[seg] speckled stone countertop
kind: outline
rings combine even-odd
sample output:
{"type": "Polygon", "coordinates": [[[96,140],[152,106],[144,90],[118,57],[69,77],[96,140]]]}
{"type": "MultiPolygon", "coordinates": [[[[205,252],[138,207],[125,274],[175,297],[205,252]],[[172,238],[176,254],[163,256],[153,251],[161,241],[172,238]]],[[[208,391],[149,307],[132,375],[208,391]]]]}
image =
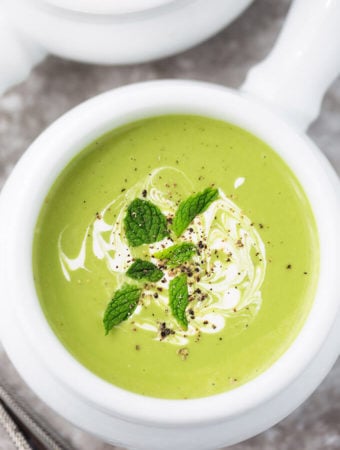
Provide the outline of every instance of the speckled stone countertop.
{"type": "MultiPolygon", "coordinates": [[[[207,42],[178,56],[152,63],[127,67],[104,67],[84,65],[49,57],[36,68],[25,82],[9,91],[0,100],[0,188],[17,161],[30,143],[46,126],[73,106],[92,96],[117,86],[143,80],[162,78],[176,78],[199,79],[233,87],[240,85],[250,67],[265,56],[271,47],[280,29],[289,6],[290,0],[257,0],[241,17],[228,28],[207,42]]],[[[324,382],[306,403],[281,423],[268,431],[244,443],[234,446],[231,450],[327,450],[340,449],[340,360],[324,382]]],[[[0,346],[0,374],[26,404],[44,418],[47,423],[58,432],[77,450],[108,450],[112,447],[71,426],[42,403],[23,383],[0,346]]],[[[340,79],[338,79],[328,92],[323,104],[321,115],[308,131],[310,135],[320,147],[340,175],[340,79]]],[[[0,428],[0,450],[14,450],[13,446],[7,439],[4,430],[0,428]]]]}

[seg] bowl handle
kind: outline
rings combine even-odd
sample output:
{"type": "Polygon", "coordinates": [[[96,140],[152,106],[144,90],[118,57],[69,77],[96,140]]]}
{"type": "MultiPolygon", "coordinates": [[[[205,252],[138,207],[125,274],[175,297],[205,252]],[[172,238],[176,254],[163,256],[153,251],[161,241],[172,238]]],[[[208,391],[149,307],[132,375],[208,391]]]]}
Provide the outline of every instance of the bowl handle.
{"type": "Polygon", "coordinates": [[[1,44],[0,49],[0,58],[1,62],[0,67],[0,95],[10,87],[24,80],[29,74],[32,68],[43,59],[46,53],[42,48],[38,46],[12,27],[5,13],[0,10],[0,40],[1,44]]]}
{"type": "Polygon", "coordinates": [[[294,0],[282,31],[272,51],[262,62],[251,69],[241,90],[265,102],[301,130],[306,130],[310,124],[319,114],[322,99],[326,90],[340,72],[340,0],[294,0]]]}

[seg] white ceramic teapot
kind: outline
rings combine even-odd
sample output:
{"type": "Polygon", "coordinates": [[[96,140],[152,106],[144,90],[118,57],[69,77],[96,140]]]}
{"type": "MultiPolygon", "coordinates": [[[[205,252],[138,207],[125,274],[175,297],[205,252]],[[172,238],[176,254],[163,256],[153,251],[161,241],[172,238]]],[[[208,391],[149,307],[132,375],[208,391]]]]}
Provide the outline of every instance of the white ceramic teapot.
{"type": "Polygon", "coordinates": [[[48,53],[82,62],[101,64],[127,64],[143,62],[171,55],[184,50],[206,39],[224,27],[237,17],[253,0],[73,0],[2,0],[0,7],[0,93],[10,86],[23,80],[29,73],[32,67],[48,53]]]}

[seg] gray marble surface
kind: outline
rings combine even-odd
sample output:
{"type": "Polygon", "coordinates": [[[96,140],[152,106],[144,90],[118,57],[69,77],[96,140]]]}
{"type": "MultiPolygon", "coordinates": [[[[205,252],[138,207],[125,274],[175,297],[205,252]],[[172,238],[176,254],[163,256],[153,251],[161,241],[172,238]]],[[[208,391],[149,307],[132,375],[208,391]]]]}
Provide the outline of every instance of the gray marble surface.
{"type": "MultiPolygon", "coordinates": [[[[162,78],[176,78],[199,79],[234,87],[240,86],[249,68],[264,57],[271,47],[280,29],[289,6],[290,0],[257,0],[244,15],[214,38],[190,51],[162,61],[130,67],[104,67],[84,65],[49,57],[36,68],[25,82],[9,91],[0,100],[0,187],[4,182],[16,162],[33,139],[50,123],[70,108],[89,97],[114,87],[142,80],[162,78]]],[[[327,450],[340,449],[340,360],[324,382],[306,403],[281,423],[264,433],[231,449],[235,450],[327,450]]],[[[76,449],[89,450],[108,450],[112,447],[71,426],[45,406],[24,384],[0,347],[0,377],[5,379],[15,390],[18,396],[40,415],[76,449]]],[[[320,117],[309,130],[310,135],[325,153],[340,174],[340,78],[329,90],[325,98],[320,117]]],[[[14,450],[7,438],[0,427],[0,450],[14,450]]]]}

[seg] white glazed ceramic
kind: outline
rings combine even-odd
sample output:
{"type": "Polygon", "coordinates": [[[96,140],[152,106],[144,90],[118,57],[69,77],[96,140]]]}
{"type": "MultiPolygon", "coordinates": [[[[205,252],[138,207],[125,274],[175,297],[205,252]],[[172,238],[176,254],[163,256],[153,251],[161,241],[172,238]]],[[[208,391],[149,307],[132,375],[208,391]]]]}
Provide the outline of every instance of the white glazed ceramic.
{"type": "Polygon", "coordinates": [[[0,93],[10,86],[24,79],[34,65],[42,59],[47,52],[63,57],[83,62],[103,64],[128,64],[147,61],[171,55],[184,50],[200,42],[214,34],[232,21],[250,4],[252,0],[77,0],[2,0],[0,7],[0,56],[1,60],[0,77],[0,93]]]}
{"type": "Polygon", "coordinates": [[[82,104],[57,120],[31,145],[10,176],[0,198],[0,283],[2,295],[0,303],[0,326],[2,342],[10,358],[25,381],[49,406],[76,425],[111,443],[138,450],[207,450],[233,444],[250,437],[273,425],[290,413],[308,397],[328,373],[340,352],[340,238],[339,181],[327,160],[303,132],[317,110],[324,90],[337,71],[333,58],[323,60],[322,69],[311,47],[327,34],[330,48],[340,50],[340,36],[335,25],[340,19],[340,2],[336,0],[296,0],[278,45],[264,63],[252,70],[241,92],[214,85],[190,81],[158,81],[133,85],[105,93],[82,104]],[[189,400],[164,400],[141,396],[113,386],[88,371],[67,352],[52,332],[41,310],[35,291],[31,267],[33,231],[41,205],[53,181],[71,158],[96,137],[113,128],[141,118],[168,113],[198,114],[225,120],[252,132],[276,150],[296,174],[309,199],[315,215],[319,234],[321,254],[319,282],[313,307],[303,328],[294,343],[272,367],[252,381],[232,391],[206,398],[189,400]],[[292,41],[291,30],[299,19],[302,24],[314,24],[315,36],[309,32],[298,32],[292,41]],[[309,67],[304,77],[293,75],[294,67],[309,67]],[[263,79],[270,80],[269,91],[263,90],[263,79]],[[310,78],[319,82],[305,85],[310,78]],[[273,60],[275,80],[271,81],[273,60]],[[280,88],[275,91],[275,82],[280,88]]]}

